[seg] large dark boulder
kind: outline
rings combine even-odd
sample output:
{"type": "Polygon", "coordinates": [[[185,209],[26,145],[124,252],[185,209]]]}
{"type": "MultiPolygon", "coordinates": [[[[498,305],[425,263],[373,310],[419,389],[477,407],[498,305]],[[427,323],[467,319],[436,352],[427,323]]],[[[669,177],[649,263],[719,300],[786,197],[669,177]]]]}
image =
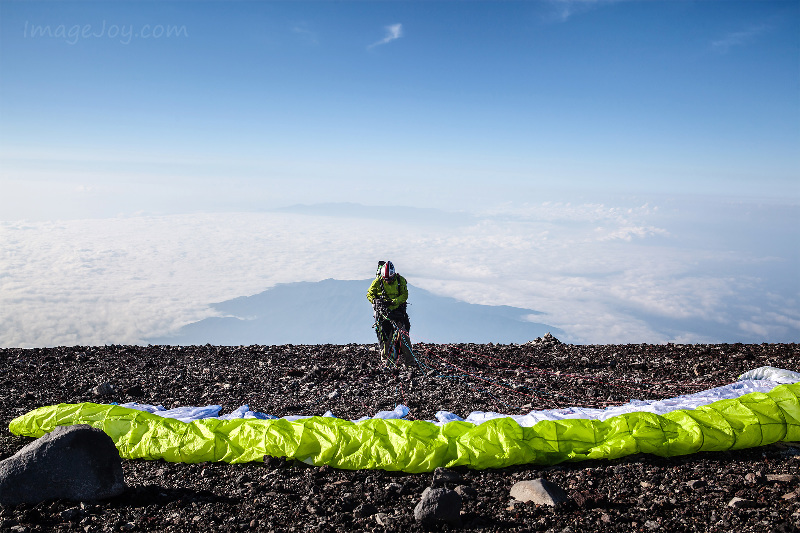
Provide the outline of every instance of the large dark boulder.
{"type": "Polygon", "coordinates": [[[58,427],[50,433],[25,446],[13,456],[0,462],[0,504],[9,505],[32,503],[55,499],[65,499],[77,501],[87,501],[104,499],[120,495],[126,488],[119,454],[111,438],[102,431],[86,424],[66,427],[58,427]]]}

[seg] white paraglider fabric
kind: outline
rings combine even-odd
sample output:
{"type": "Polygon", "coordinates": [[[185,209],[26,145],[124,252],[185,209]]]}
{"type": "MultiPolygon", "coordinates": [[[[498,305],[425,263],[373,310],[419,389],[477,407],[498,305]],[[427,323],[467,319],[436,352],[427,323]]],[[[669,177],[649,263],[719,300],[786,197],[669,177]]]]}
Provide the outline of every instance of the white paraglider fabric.
{"type": "MultiPolygon", "coordinates": [[[[544,420],[583,419],[605,420],[622,414],[636,412],[648,412],[661,415],[677,410],[695,409],[719,400],[736,398],[754,392],[766,393],[779,385],[800,382],[800,373],[767,366],[743,373],[737,382],[692,394],[684,395],[662,400],[640,400],[634,399],[625,404],[602,409],[578,407],[572,407],[544,410],[535,410],[523,415],[511,415],[493,412],[473,411],[465,419],[449,411],[440,411],[436,413],[434,423],[441,425],[455,421],[466,421],[477,425],[493,419],[502,418],[513,418],[520,426],[531,427],[544,420]]],[[[220,416],[221,405],[213,405],[198,407],[189,406],[166,409],[160,405],[152,405],[129,402],[120,406],[149,412],[165,418],[172,418],[187,422],[208,418],[217,418],[226,420],[242,418],[275,419],[279,417],[250,410],[247,404],[243,405],[230,413],[220,416]]],[[[370,417],[363,417],[353,422],[358,422],[369,419],[402,419],[411,412],[407,406],[400,404],[391,411],[381,411],[370,417]]],[[[308,418],[314,415],[294,415],[281,418],[292,421],[308,418]]],[[[328,417],[334,416],[330,410],[321,416],[328,417]]]]}

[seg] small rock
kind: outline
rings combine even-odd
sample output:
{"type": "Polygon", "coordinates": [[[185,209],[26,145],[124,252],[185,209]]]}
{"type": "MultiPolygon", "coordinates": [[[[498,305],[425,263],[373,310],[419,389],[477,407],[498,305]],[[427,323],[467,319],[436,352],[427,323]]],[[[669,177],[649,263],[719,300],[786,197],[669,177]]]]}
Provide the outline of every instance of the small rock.
{"type": "Polygon", "coordinates": [[[371,503],[366,502],[359,505],[354,509],[353,514],[356,518],[365,518],[373,515],[377,513],[377,508],[371,503]]]}
{"type": "Polygon", "coordinates": [[[460,513],[462,505],[461,496],[454,491],[444,488],[433,488],[429,487],[423,492],[421,501],[416,506],[414,510],[414,516],[416,521],[426,524],[447,523],[455,525],[460,524],[461,520],[460,513]]]}
{"type": "Polygon", "coordinates": [[[329,400],[332,400],[338,398],[340,394],[338,390],[335,390],[330,393],[327,396],[329,400]]]}
{"type": "Polygon", "coordinates": [[[72,507],[61,512],[60,514],[61,518],[67,521],[76,521],[82,518],[83,514],[78,507],[72,507]]]}
{"type": "Polygon", "coordinates": [[[655,530],[660,528],[659,523],[653,520],[646,520],[644,524],[645,527],[651,530],[655,530]]]}
{"type": "Polygon", "coordinates": [[[462,498],[462,500],[472,500],[476,498],[478,494],[477,490],[469,486],[459,485],[454,489],[462,498]]]}
{"type": "Polygon", "coordinates": [[[762,472],[751,472],[746,474],[744,478],[747,483],[754,484],[759,484],[764,482],[765,478],[762,472]]]}
{"type": "Polygon", "coordinates": [[[771,474],[766,476],[767,481],[774,482],[789,483],[793,482],[797,479],[797,475],[787,474],[771,474]]]}
{"type": "Polygon", "coordinates": [[[695,490],[706,487],[708,483],[704,480],[699,479],[695,479],[687,482],[686,485],[691,489],[695,490]]]}
{"type": "Polygon", "coordinates": [[[385,490],[388,492],[401,492],[404,486],[398,483],[393,482],[386,485],[385,490]]]}
{"type": "Polygon", "coordinates": [[[459,483],[463,481],[463,479],[460,474],[452,470],[441,467],[437,467],[434,471],[432,485],[434,487],[442,487],[449,483],[459,483]]]}
{"type": "Polygon", "coordinates": [[[289,462],[285,456],[280,457],[276,457],[268,455],[263,455],[263,462],[265,468],[272,469],[282,469],[286,468],[290,466],[289,462]]]}
{"type": "Polygon", "coordinates": [[[781,497],[783,500],[790,501],[798,498],[798,493],[796,492],[792,492],[790,493],[785,494],[781,497]]]}
{"type": "Polygon", "coordinates": [[[557,506],[567,502],[569,498],[566,492],[560,487],[554,483],[542,478],[532,480],[521,481],[514,484],[511,489],[510,494],[511,497],[521,502],[532,502],[538,505],[542,505],[557,506]]]}
{"type": "Polygon", "coordinates": [[[309,504],[306,506],[306,510],[309,514],[316,515],[321,514],[322,509],[318,506],[313,504],[309,504]]]}
{"type": "Polygon", "coordinates": [[[91,392],[95,396],[106,396],[114,394],[116,390],[114,386],[107,382],[105,382],[93,388],[91,392]]]}
{"type": "Polygon", "coordinates": [[[385,513],[379,513],[375,514],[375,519],[378,524],[384,526],[388,526],[391,522],[391,520],[389,516],[385,513]]]}
{"type": "Polygon", "coordinates": [[[126,395],[138,397],[144,395],[144,390],[142,386],[143,385],[137,384],[130,387],[129,387],[124,391],[126,395]]]}
{"type": "Polygon", "coordinates": [[[727,506],[735,508],[751,508],[759,506],[755,501],[737,497],[733,497],[729,502],[727,506]]]}

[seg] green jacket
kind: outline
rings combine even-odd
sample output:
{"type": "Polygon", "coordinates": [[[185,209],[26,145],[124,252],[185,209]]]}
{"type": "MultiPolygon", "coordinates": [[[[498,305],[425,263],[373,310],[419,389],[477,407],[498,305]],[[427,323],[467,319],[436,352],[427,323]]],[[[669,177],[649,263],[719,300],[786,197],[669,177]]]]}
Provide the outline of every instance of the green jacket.
{"type": "Polygon", "coordinates": [[[367,293],[367,298],[372,304],[378,298],[383,298],[391,301],[389,308],[391,310],[397,309],[402,304],[406,303],[408,297],[407,280],[402,276],[396,273],[394,282],[390,283],[385,283],[381,277],[377,277],[371,284],[367,293]]]}

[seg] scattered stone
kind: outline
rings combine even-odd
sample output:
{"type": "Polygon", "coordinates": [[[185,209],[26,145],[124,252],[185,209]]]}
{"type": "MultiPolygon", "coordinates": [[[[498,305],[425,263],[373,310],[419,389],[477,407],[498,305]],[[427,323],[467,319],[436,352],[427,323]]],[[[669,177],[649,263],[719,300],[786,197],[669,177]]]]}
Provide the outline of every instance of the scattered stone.
{"type": "Polygon", "coordinates": [[[136,384],[130,387],[129,387],[124,390],[125,394],[136,397],[143,396],[144,394],[144,389],[141,384],[136,384]]]}
{"type": "Polygon", "coordinates": [[[385,490],[388,492],[395,492],[400,493],[403,489],[403,485],[396,483],[393,482],[386,485],[385,490]]]}
{"type": "Polygon", "coordinates": [[[734,497],[729,501],[728,506],[730,507],[742,509],[743,508],[750,508],[757,507],[758,503],[754,501],[738,497],[734,497]]]}
{"type": "Polygon", "coordinates": [[[443,487],[448,483],[455,484],[460,483],[464,480],[459,473],[449,469],[441,467],[437,467],[433,473],[432,487],[443,487]]]}
{"type": "Polygon", "coordinates": [[[772,482],[789,483],[794,482],[797,478],[797,476],[792,474],[771,474],[766,476],[767,481],[772,482]]]}
{"type": "Polygon", "coordinates": [[[706,487],[709,484],[704,480],[699,479],[695,479],[687,482],[686,484],[690,489],[695,490],[706,487]]]}
{"type": "Polygon", "coordinates": [[[329,400],[332,400],[338,398],[340,394],[338,390],[335,390],[330,393],[327,396],[329,400]]]}
{"type": "Polygon", "coordinates": [[[459,485],[454,489],[462,498],[462,500],[472,500],[476,499],[478,494],[477,490],[469,486],[463,485],[459,485]]]}
{"type": "Polygon", "coordinates": [[[82,511],[77,507],[72,507],[61,512],[60,515],[64,520],[69,521],[76,521],[83,517],[82,511]]]}
{"type": "Polygon", "coordinates": [[[604,500],[603,496],[595,491],[590,491],[577,491],[572,494],[572,500],[580,507],[588,507],[597,505],[604,500]]]}
{"type": "Polygon", "coordinates": [[[79,501],[104,499],[120,495],[125,489],[121,460],[112,440],[104,432],[87,425],[61,426],[19,450],[16,454],[0,463],[0,503],[8,505],[23,503],[34,503],[55,499],[79,501]]]}
{"type": "MultiPolygon", "coordinates": [[[[433,355],[451,359],[461,353],[470,353],[461,362],[470,373],[500,375],[511,385],[528,385],[538,395],[521,397],[512,390],[488,388],[497,398],[452,380],[425,376],[425,370],[400,371],[389,386],[390,373],[377,376],[375,345],[353,345],[346,352],[336,345],[298,346],[173,346],[0,348],[0,400],[5,401],[5,422],[40,406],[92,399],[92,389],[105,380],[114,384],[120,397],[106,396],[93,402],[135,401],[173,406],[223,404],[225,413],[247,401],[256,410],[276,415],[319,414],[329,408],[344,419],[356,419],[407,399],[415,419],[430,419],[438,409],[453,409],[462,416],[474,410],[500,409],[494,402],[525,405],[518,413],[576,404],[590,409],[622,404],[646,391],[656,399],[692,393],[711,384],[733,382],[740,373],[765,364],[800,369],[800,343],[752,345],[562,345],[551,347],[515,345],[420,345],[433,355]],[[586,389],[597,389],[595,396],[581,395],[577,380],[582,378],[586,389]],[[126,388],[139,383],[145,394],[132,396],[126,388]],[[341,396],[325,406],[327,393],[339,389],[341,396]],[[705,366],[696,380],[691,371],[697,363],[705,366]],[[646,361],[638,373],[630,363],[646,361]],[[732,357],[748,351],[748,360],[732,357]],[[498,358],[510,363],[495,367],[498,358]],[[223,390],[224,381],[235,385],[223,390]]],[[[492,531],[632,531],[651,532],[645,521],[658,522],[661,531],[758,531],[784,533],[800,530],[800,480],[772,476],[800,475],[800,443],[778,443],[757,448],[705,453],[667,459],[644,454],[611,460],[546,466],[522,465],[499,470],[475,471],[452,467],[465,481],[445,485],[462,497],[461,519],[466,529],[492,531]],[[513,511],[508,513],[509,490],[515,482],[545,476],[570,494],[569,510],[514,501],[513,511]],[[755,509],[737,509],[726,506],[734,496],[758,502],[755,509]],[[760,486],[745,481],[746,473],[764,472],[766,480],[760,486]],[[473,500],[459,486],[478,490],[473,500]],[[689,480],[702,480],[694,491],[689,480]]],[[[34,505],[0,506],[0,531],[70,530],[80,532],[204,530],[301,531],[307,528],[322,531],[391,531],[424,530],[411,513],[434,474],[413,475],[380,471],[353,471],[310,466],[276,458],[275,465],[179,464],[162,461],[123,461],[124,479],[133,488],[107,503],[80,505],[61,500],[34,505]],[[354,510],[368,501],[383,513],[356,519],[354,510]],[[313,505],[319,514],[308,514],[305,506],[313,505]]],[[[0,431],[0,460],[6,459],[34,440],[0,431]]],[[[443,523],[432,530],[456,530],[443,523]]]]}
{"type": "Polygon", "coordinates": [[[542,337],[539,337],[534,340],[525,343],[526,346],[541,346],[546,347],[555,346],[561,344],[561,342],[549,332],[542,337]]]}
{"type": "Polygon", "coordinates": [[[266,455],[264,455],[263,460],[263,464],[265,468],[272,469],[282,469],[287,468],[291,466],[289,462],[286,457],[277,457],[266,455]]]}
{"type": "Polygon", "coordinates": [[[444,488],[435,488],[429,487],[422,493],[422,497],[420,501],[416,506],[414,510],[414,516],[415,520],[424,524],[449,523],[447,524],[459,525],[461,521],[461,517],[460,513],[462,505],[461,496],[454,491],[444,488]]]}
{"type": "Polygon", "coordinates": [[[377,513],[377,508],[372,503],[366,502],[357,506],[353,511],[353,515],[358,518],[365,518],[373,515],[377,513]]]}
{"type": "Polygon", "coordinates": [[[105,382],[93,388],[91,392],[95,396],[106,396],[115,394],[116,389],[111,383],[105,382]]]}
{"type": "Polygon", "coordinates": [[[651,530],[656,530],[660,528],[660,526],[658,522],[653,520],[646,520],[644,524],[645,527],[651,530]]]}
{"type": "Polygon", "coordinates": [[[764,482],[765,478],[762,472],[750,472],[745,475],[745,482],[752,484],[760,484],[764,482]]]}
{"type": "Polygon", "coordinates": [[[316,515],[321,514],[322,510],[319,506],[313,504],[309,504],[306,506],[306,510],[309,514],[314,515],[316,515]]]}
{"type": "Polygon", "coordinates": [[[539,479],[522,481],[515,483],[510,490],[510,496],[515,499],[521,502],[532,502],[537,505],[557,506],[565,503],[570,500],[567,494],[561,487],[543,478],[537,478],[539,479]]]}

